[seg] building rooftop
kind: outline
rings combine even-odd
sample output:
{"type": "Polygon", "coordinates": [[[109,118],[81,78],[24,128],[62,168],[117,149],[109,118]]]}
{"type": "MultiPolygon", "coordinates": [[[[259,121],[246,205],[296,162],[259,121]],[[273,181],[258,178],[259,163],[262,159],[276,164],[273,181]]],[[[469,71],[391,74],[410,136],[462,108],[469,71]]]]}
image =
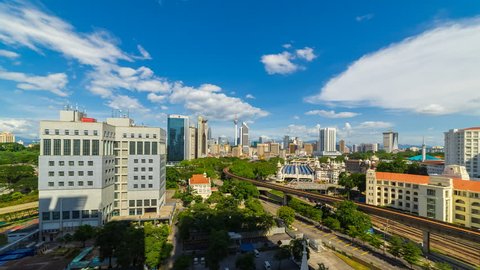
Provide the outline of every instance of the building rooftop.
{"type": "MultiPolygon", "coordinates": [[[[376,178],[383,180],[391,180],[415,184],[428,184],[430,176],[423,175],[403,174],[399,173],[381,172],[376,172],[376,178]]],[[[453,185],[455,190],[459,190],[476,192],[480,192],[480,181],[465,180],[457,178],[453,178],[453,185]]]]}
{"type": "MultiPolygon", "coordinates": [[[[422,161],[422,155],[418,155],[416,156],[415,156],[408,158],[408,160],[413,161],[422,161]]],[[[435,160],[441,160],[441,159],[430,155],[426,155],[425,157],[426,161],[435,160]]]]}
{"type": "Polygon", "coordinates": [[[210,183],[210,179],[204,174],[194,174],[189,180],[189,184],[208,184],[210,183]]]}
{"type": "Polygon", "coordinates": [[[470,128],[466,128],[463,130],[480,130],[480,127],[471,127],[470,128]]]}

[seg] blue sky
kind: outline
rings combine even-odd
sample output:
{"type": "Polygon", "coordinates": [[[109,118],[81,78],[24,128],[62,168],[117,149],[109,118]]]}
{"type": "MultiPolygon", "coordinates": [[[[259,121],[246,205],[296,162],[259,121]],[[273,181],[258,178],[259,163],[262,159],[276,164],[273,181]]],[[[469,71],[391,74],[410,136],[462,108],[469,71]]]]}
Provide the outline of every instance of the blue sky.
{"type": "Polygon", "coordinates": [[[394,130],[400,132],[400,144],[419,144],[425,135],[429,145],[443,145],[443,132],[451,128],[461,128],[480,125],[480,6],[473,1],[334,1],[251,1],[147,0],[142,1],[84,1],[0,2],[0,130],[12,131],[25,138],[36,137],[39,119],[57,119],[57,111],[67,104],[77,104],[91,116],[103,120],[111,115],[112,109],[128,110],[137,123],[166,127],[166,114],[204,115],[209,118],[214,136],[224,135],[233,136],[233,119],[235,115],[250,124],[252,138],[262,135],[278,139],[285,135],[298,136],[306,140],[315,138],[317,126],[338,128],[338,137],[346,139],[347,143],[381,142],[381,131],[394,130]]]}

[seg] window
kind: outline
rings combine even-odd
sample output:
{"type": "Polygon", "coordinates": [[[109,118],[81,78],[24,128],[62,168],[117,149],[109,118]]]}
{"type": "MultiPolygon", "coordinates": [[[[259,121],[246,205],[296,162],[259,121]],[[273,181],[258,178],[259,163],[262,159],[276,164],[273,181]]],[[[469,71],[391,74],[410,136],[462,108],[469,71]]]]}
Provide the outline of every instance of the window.
{"type": "Polygon", "coordinates": [[[68,184],[68,186],[74,186],[74,182],[73,181],[69,181],[68,184]]]}
{"type": "Polygon", "coordinates": [[[74,166],[74,161],[69,161],[69,166],[74,166]]]}
{"type": "Polygon", "coordinates": [[[92,140],[92,155],[97,156],[99,155],[99,140],[92,140]]]}
{"type": "Polygon", "coordinates": [[[157,134],[153,134],[153,138],[157,138],[157,134]]]}
{"type": "Polygon", "coordinates": [[[406,203],[406,207],[409,208],[410,208],[410,203],[406,203]]]}
{"type": "Polygon", "coordinates": [[[83,149],[82,153],[85,157],[86,156],[90,155],[90,140],[83,140],[83,149]]]}
{"type": "Polygon", "coordinates": [[[137,210],[137,215],[142,215],[142,210],[143,209],[139,208],[137,210]]]}
{"type": "Polygon", "coordinates": [[[132,132],[130,135],[131,138],[134,138],[134,134],[132,132]]]}
{"type": "Polygon", "coordinates": [[[436,194],[435,190],[431,189],[427,189],[427,195],[430,196],[435,196],[435,192],[436,194]]]}
{"type": "Polygon", "coordinates": [[[133,178],[134,180],[138,180],[138,176],[135,175],[133,178]]]}
{"type": "Polygon", "coordinates": [[[138,200],[137,199],[136,204],[137,207],[142,206],[142,200],[138,200]]]}
{"type": "Polygon", "coordinates": [[[157,200],[156,199],[152,199],[151,202],[151,206],[156,206],[157,204],[157,200]]]}
{"type": "Polygon", "coordinates": [[[43,155],[51,155],[51,139],[44,139],[43,142],[43,155]]]}
{"type": "Polygon", "coordinates": [[[134,172],[138,172],[138,167],[134,167],[134,172]]]}
{"type": "Polygon", "coordinates": [[[125,133],[123,133],[123,138],[126,138],[127,136],[127,134],[125,133]]]}
{"type": "Polygon", "coordinates": [[[74,176],[74,171],[69,171],[68,174],[68,176],[74,176]]]}
{"type": "Polygon", "coordinates": [[[147,138],[151,137],[149,135],[151,134],[146,134],[146,138],[147,138]]]}
{"type": "Polygon", "coordinates": [[[93,133],[94,136],[98,136],[98,131],[96,130],[94,130],[93,133]]]}
{"type": "Polygon", "coordinates": [[[88,176],[93,176],[93,171],[88,171],[88,176]]]}
{"type": "Polygon", "coordinates": [[[52,220],[59,220],[60,218],[60,213],[59,211],[55,211],[53,212],[52,213],[52,220]]]}
{"type": "Polygon", "coordinates": [[[73,155],[80,155],[80,140],[78,139],[74,139],[73,142],[73,155]]]}
{"type": "Polygon", "coordinates": [[[134,184],[133,186],[134,188],[138,188],[138,184],[134,184]]]}
{"type": "Polygon", "coordinates": [[[145,159],[141,159],[141,163],[145,163],[147,161],[145,159]]]}
{"type": "Polygon", "coordinates": [[[91,217],[94,218],[98,218],[99,216],[99,211],[97,210],[91,210],[91,217]]]}
{"type": "Polygon", "coordinates": [[[150,200],[146,199],[144,201],[144,206],[148,207],[149,205],[150,207],[150,200]]]}
{"type": "MultiPolygon", "coordinates": [[[[158,143],[156,142],[152,142],[152,155],[157,155],[158,153],[158,143]]],[[[156,136],[156,134],[154,134],[154,139],[156,136]]]]}
{"type": "Polygon", "coordinates": [[[69,135],[70,134],[69,130],[65,130],[64,133],[65,135],[69,135]]]}
{"type": "Polygon", "coordinates": [[[129,207],[135,207],[135,200],[129,200],[129,207]]]}
{"type": "Polygon", "coordinates": [[[149,180],[153,180],[153,176],[151,175],[149,175],[148,178],[149,180]]]}
{"type": "Polygon", "coordinates": [[[141,167],[141,171],[144,172],[146,171],[146,168],[145,167],[141,167]]]}
{"type": "Polygon", "coordinates": [[[66,220],[70,219],[70,211],[63,211],[62,214],[62,219],[66,220]]]}
{"type": "Polygon", "coordinates": [[[153,167],[149,167],[148,170],[150,172],[152,172],[153,171],[153,167]]]}
{"type": "Polygon", "coordinates": [[[129,154],[131,155],[135,155],[135,145],[136,145],[134,141],[130,141],[129,146],[129,154]]]}
{"type": "Polygon", "coordinates": [[[84,176],[84,171],[78,171],[78,176],[84,176]]]}
{"type": "Polygon", "coordinates": [[[79,130],[74,130],[74,135],[79,135],[79,130]]]}
{"type": "Polygon", "coordinates": [[[53,155],[61,155],[61,140],[59,139],[54,139],[53,142],[54,143],[53,148],[53,155]]]}
{"type": "Polygon", "coordinates": [[[59,129],[55,129],[54,133],[55,131],[55,135],[59,135],[59,129]]]}
{"type": "Polygon", "coordinates": [[[49,161],[49,166],[54,166],[55,162],[53,161],[49,161]]]}
{"type": "Polygon", "coordinates": [[[65,172],[63,171],[59,171],[58,174],[59,172],[59,176],[65,176],[65,172]]]}
{"type": "Polygon", "coordinates": [[[72,219],[79,219],[80,217],[80,211],[76,210],[75,210],[73,211],[72,212],[72,219]]]}
{"type": "Polygon", "coordinates": [[[83,210],[81,211],[82,215],[82,218],[90,218],[90,215],[89,210],[83,210]]]}
{"type": "Polygon", "coordinates": [[[61,182],[58,182],[58,185],[62,187],[64,186],[64,182],[63,181],[59,181],[61,182]]]}
{"type": "Polygon", "coordinates": [[[49,129],[45,129],[44,132],[44,134],[48,135],[49,133],[49,129]]]}
{"type": "Polygon", "coordinates": [[[59,161],[59,166],[64,166],[65,164],[65,162],[63,161],[59,161]]]}
{"type": "Polygon", "coordinates": [[[88,130],[84,130],[84,135],[88,135],[88,133],[89,135],[88,130]]]}
{"type": "Polygon", "coordinates": [[[88,161],[88,166],[93,166],[93,161],[88,161]]]}
{"type": "Polygon", "coordinates": [[[64,155],[71,155],[71,140],[69,139],[64,139],[63,154],[64,155]]]}
{"type": "Polygon", "coordinates": [[[137,142],[137,155],[143,155],[143,142],[137,142]]]}
{"type": "Polygon", "coordinates": [[[93,181],[87,181],[87,185],[89,186],[93,186],[93,181]]]}
{"type": "Polygon", "coordinates": [[[145,155],[150,155],[150,150],[151,150],[150,146],[150,142],[145,142],[144,144],[145,152],[144,150],[145,154],[144,152],[145,155]]]}
{"type": "Polygon", "coordinates": [[[464,221],[465,219],[465,215],[457,214],[455,214],[455,219],[462,220],[464,221]]]}
{"type": "Polygon", "coordinates": [[[42,212],[42,220],[50,220],[50,212],[42,212]]]}
{"type": "Polygon", "coordinates": [[[129,215],[135,215],[135,209],[129,209],[129,215]]]}
{"type": "Polygon", "coordinates": [[[84,184],[84,182],[82,181],[78,181],[78,186],[83,186],[84,184]]]}
{"type": "Polygon", "coordinates": [[[142,138],[142,134],[138,134],[138,138],[142,138]]]}
{"type": "Polygon", "coordinates": [[[145,188],[145,184],[141,184],[141,188],[145,188]]]}
{"type": "Polygon", "coordinates": [[[138,163],[138,159],[134,159],[134,163],[138,163]]]}
{"type": "Polygon", "coordinates": [[[54,186],[54,182],[48,182],[48,186],[51,187],[53,187],[54,186]]]}
{"type": "Polygon", "coordinates": [[[153,188],[153,184],[148,184],[149,189],[150,188],[153,188]]]}
{"type": "Polygon", "coordinates": [[[141,177],[141,180],[145,180],[146,178],[143,174],[141,177]]]}

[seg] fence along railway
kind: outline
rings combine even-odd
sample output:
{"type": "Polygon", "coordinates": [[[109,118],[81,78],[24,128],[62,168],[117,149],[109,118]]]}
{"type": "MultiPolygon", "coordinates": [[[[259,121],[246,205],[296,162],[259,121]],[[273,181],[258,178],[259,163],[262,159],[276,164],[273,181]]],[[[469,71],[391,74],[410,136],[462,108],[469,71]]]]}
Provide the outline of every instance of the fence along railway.
{"type": "MultiPolygon", "coordinates": [[[[419,229],[423,232],[423,247],[424,251],[428,252],[430,248],[430,233],[449,236],[474,242],[480,242],[480,231],[475,230],[436,220],[424,217],[413,215],[398,211],[386,208],[370,205],[363,203],[355,202],[359,209],[368,214],[379,216],[419,229]]],[[[286,194],[291,194],[307,198],[315,201],[319,201],[329,203],[336,203],[344,200],[344,199],[331,196],[314,193],[267,182],[247,178],[235,175],[230,172],[228,167],[222,171],[229,177],[249,182],[257,186],[268,188],[284,192],[286,194]]]]}

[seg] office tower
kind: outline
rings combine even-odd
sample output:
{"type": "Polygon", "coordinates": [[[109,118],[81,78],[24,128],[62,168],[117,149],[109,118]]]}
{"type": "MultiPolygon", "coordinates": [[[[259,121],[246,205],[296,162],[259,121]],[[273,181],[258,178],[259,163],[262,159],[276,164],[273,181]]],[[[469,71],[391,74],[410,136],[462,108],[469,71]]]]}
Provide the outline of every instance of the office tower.
{"type": "Polygon", "coordinates": [[[374,152],[374,153],[378,151],[378,144],[376,143],[361,143],[359,149],[356,149],[360,152],[374,152]]]}
{"type": "Polygon", "coordinates": [[[313,153],[313,144],[309,143],[306,143],[302,146],[304,146],[304,150],[306,155],[312,155],[313,153]]]}
{"type": "Polygon", "coordinates": [[[208,123],[207,125],[208,120],[204,119],[204,118],[200,116],[198,117],[197,128],[197,140],[196,138],[197,146],[197,152],[196,157],[199,158],[206,157],[208,153],[208,123]]]}
{"type": "Polygon", "coordinates": [[[189,158],[189,136],[188,138],[189,130],[189,120],[187,116],[177,115],[168,115],[167,126],[168,139],[167,144],[167,158],[168,162],[178,162],[189,158]]]}
{"type": "Polygon", "coordinates": [[[459,129],[452,129],[444,133],[445,137],[445,165],[458,165],[465,166],[471,178],[480,178],[480,158],[478,158],[480,154],[480,148],[478,147],[480,144],[480,127],[471,127],[473,128],[459,129]]]}
{"type": "Polygon", "coordinates": [[[249,139],[249,129],[248,125],[244,122],[242,122],[242,124],[240,128],[240,145],[242,146],[242,150],[243,154],[249,155],[250,142],[249,139]]]}
{"type": "Polygon", "coordinates": [[[321,128],[320,131],[319,138],[318,151],[321,153],[336,152],[336,129],[334,128],[321,128]]]}
{"type": "Polygon", "coordinates": [[[285,134],[283,141],[283,149],[287,150],[288,148],[289,150],[290,137],[286,135],[285,134]]]}
{"type": "Polygon", "coordinates": [[[234,138],[233,145],[236,146],[238,145],[238,120],[236,116],[235,117],[234,121],[233,119],[234,125],[234,138]]]}
{"type": "Polygon", "coordinates": [[[77,110],[68,107],[60,112],[60,120],[44,120],[40,122],[39,190],[39,202],[40,230],[43,240],[54,238],[83,224],[98,226],[109,220],[114,216],[135,216],[139,220],[144,213],[158,214],[165,200],[165,139],[166,135],[164,129],[133,125],[133,120],[125,116],[112,118],[108,118],[106,122],[98,122],[77,110]]]}
{"type": "Polygon", "coordinates": [[[278,143],[271,143],[270,146],[270,156],[279,156],[280,154],[280,144],[278,143]]]}
{"type": "Polygon", "coordinates": [[[15,135],[11,134],[13,133],[7,132],[3,132],[1,133],[0,134],[0,143],[14,143],[15,141],[15,135]]]}
{"type": "Polygon", "coordinates": [[[211,127],[208,127],[207,136],[207,140],[209,140],[213,139],[212,134],[212,132],[211,127]]]}
{"type": "Polygon", "coordinates": [[[345,153],[345,145],[346,147],[345,142],[343,139],[339,141],[339,149],[338,149],[342,154],[345,153]]]}
{"type": "Polygon", "coordinates": [[[399,133],[390,131],[388,132],[384,132],[383,135],[383,146],[384,150],[388,153],[392,153],[394,151],[398,150],[398,134],[399,133]]]}
{"type": "Polygon", "coordinates": [[[187,160],[191,160],[197,158],[197,128],[193,126],[189,126],[188,131],[187,138],[187,150],[188,148],[187,155],[187,160]]]}
{"type": "Polygon", "coordinates": [[[352,153],[355,153],[360,151],[360,146],[357,144],[353,144],[352,149],[352,153]]]}

